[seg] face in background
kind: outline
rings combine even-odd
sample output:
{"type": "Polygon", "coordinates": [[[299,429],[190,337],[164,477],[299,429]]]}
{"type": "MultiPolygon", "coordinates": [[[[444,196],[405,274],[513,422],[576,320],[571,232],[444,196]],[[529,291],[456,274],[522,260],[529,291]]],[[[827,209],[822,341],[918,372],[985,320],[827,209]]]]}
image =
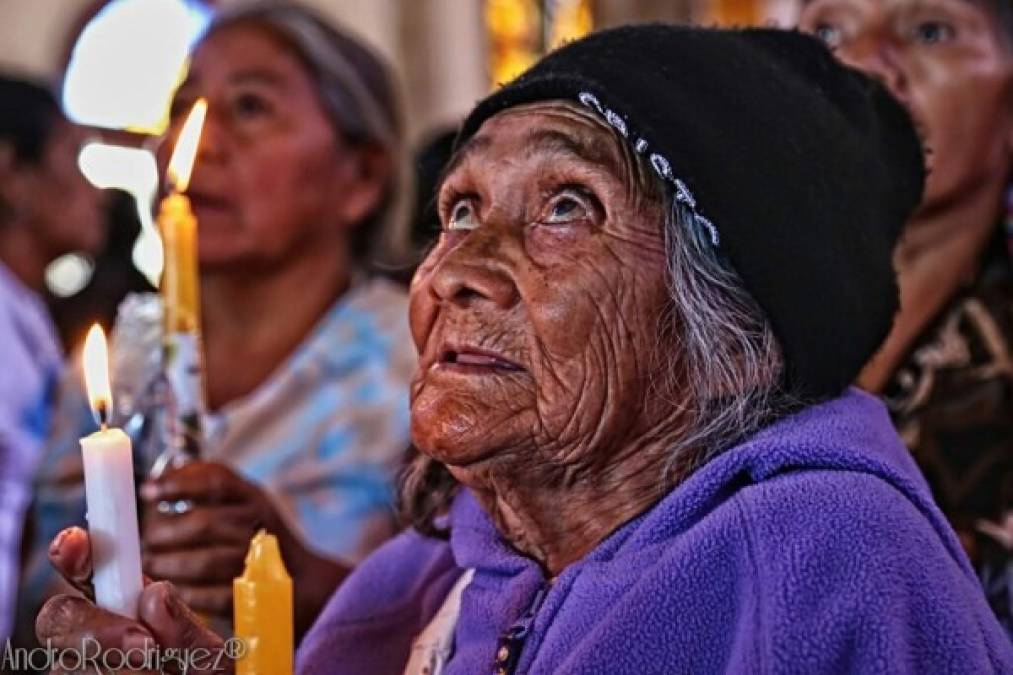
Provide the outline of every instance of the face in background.
{"type": "Polygon", "coordinates": [[[820,37],[832,47],[841,60],[880,79],[911,112],[930,151],[928,158],[929,176],[922,208],[943,207],[982,184],[1007,179],[1013,147],[1013,47],[1004,30],[983,2],[975,0],[810,0],[804,7],[799,27],[820,37]]]}
{"type": "Polygon", "coordinates": [[[195,51],[188,77],[177,93],[172,106],[172,125],[158,156],[163,167],[167,164],[176,137],[193,103],[201,96],[208,98],[209,109],[188,194],[198,221],[200,261],[203,270],[263,271],[283,266],[309,252],[328,246],[339,259],[347,246],[348,231],[374,209],[383,192],[387,176],[376,168],[376,153],[352,145],[337,132],[323,108],[309,73],[291,48],[266,28],[252,23],[232,26],[211,33],[195,51]]]}
{"type": "Polygon", "coordinates": [[[49,261],[70,252],[78,252],[94,255],[98,253],[104,244],[106,236],[102,193],[88,182],[80,170],[78,163],[79,152],[86,139],[85,131],[65,120],[55,122],[45,147],[37,162],[18,161],[10,157],[4,160],[5,200],[9,200],[18,216],[31,231],[49,261]]]}
{"type": "Polygon", "coordinates": [[[661,338],[660,325],[669,306],[660,202],[636,198],[631,173],[612,134],[588,113],[562,104],[539,104],[511,109],[488,120],[453,161],[437,197],[442,231],[437,244],[417,272],[411,288],[410,323],[421,361],[412,389],[412,431],[415,444],[426,454],[447,464],[457,479],[469,485],[500,466],[533,467],[537,475],[575,477],[616,456],[592,455],[590,448],[617,452],[658,421],[648,390],[651,377],[658,378],[657,352],[670,353],[661,338]]]}

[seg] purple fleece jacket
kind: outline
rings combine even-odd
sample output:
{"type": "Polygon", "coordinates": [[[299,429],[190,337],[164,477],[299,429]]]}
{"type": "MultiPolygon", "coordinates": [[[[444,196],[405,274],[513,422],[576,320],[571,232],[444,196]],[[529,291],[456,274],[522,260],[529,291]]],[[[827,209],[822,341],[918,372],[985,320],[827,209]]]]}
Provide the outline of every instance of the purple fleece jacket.
{"type": "Polygon", "coordinates": [[[463,490],[452,506],[449,544],[406,531],[370,556],[337,591],[301,647],[297,663],[298,675],[344,674],[401,675],[413,638],[435,614],[455,580],[467,568],[476,568],[474,580],[464,591],[449,675],[493,673],[499,636],[536,605],[519,652],[518,673],[921,673],[1013,673],[1013,648],[991,613],[960,545],[930,496],[924,480],[895,433],[883,406],[874,398],[854,390],[782,420],[708,462],[646,512],[622,526],[583,559],[567,568],[550,587],[538,564],[512,550],[471,495],[463,490]]]}

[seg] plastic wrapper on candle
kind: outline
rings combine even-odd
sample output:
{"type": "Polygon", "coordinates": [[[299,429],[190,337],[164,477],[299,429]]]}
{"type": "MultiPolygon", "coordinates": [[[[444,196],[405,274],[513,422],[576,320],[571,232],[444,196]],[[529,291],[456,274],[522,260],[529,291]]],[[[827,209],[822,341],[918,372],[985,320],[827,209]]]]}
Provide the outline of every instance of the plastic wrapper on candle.
{"type": "Polygon", "coordinates": [[[245,655],[236,662],[236,675],[291,675],[293,671],[294,645],[292,580],[285,568],[276,537],[261,531],[251,541],[243,575],[233,580],[234,622],[234,635],[245,642],[245,655]]]}
{"type": "Polygon", "coordinates": [[[131,443],[127,435],[117,428],[97,432],[81,440],[84,467],[88,525],[93,563],[93,582],[97,606],[130,618],[136,618],[138,601],[143,586],[131,443]]]}

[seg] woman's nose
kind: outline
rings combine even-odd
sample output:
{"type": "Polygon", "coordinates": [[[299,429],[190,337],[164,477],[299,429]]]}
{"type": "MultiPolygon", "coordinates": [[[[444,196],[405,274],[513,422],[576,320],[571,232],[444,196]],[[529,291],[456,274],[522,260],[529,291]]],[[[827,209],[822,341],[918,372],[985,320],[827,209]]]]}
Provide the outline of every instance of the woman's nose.
{"type": "Polygon", "coordinates": [[[864,72],[883,84],[897,100],[906,105],[909,101],[908,92],[908,81],[895,47],[890,41],[889,37],[876,34],[866,34],[856,39],[845,42],[837,50],[838,57],[846,64],[864,72]]]}
{"type": "Polygon", "coordinates": [[[490,303],[499,309],[508,309],[516,302],[518,295],[514,280],[509,270],[509,262],[503,259],[502,242],[497,240],[495,234],[478,229],[466,234],[466,240],[448,253],[432,272],[430,284],[434,295],[442,302],[466,306],[478,303],[490,303]]]}

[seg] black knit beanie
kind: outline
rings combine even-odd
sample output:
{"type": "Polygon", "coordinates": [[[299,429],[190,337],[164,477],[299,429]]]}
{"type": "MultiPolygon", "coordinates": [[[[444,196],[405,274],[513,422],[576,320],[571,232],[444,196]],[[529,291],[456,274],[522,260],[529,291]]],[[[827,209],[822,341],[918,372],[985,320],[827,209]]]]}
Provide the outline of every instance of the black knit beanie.
{"type": "Polygon", "coordinates": [[[517,79],[479,103],[464,123],[458,144],[475,134],[484,121],[506,108],[537,101],[562,99],[576,101],[596,111],[649,162],[677,200],[693,211],[695,224],[730,262],[770,320],[786,359],[786,388],[807,402],[837,395],[850,384],[886,336],[899,304],[891,252],[905,221],[920,201],[924,175],[921,147],[906,111],[877,83],[838,62],[820,41],[797,32],[762,29],[736,31],[648,25],[619,28],[594,34],[549,54],[517,79]]]}

